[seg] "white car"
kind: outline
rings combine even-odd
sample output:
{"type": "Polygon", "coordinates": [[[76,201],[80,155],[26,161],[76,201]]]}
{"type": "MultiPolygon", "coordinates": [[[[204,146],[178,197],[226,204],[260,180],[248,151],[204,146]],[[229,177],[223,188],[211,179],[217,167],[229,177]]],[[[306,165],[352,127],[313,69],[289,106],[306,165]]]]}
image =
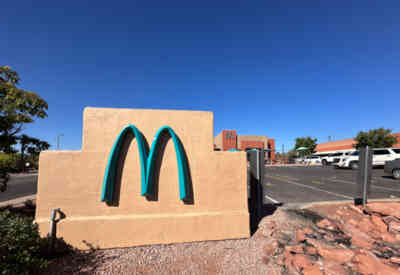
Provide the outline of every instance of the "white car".
{"type": "Polygon", "coordinates": [[[331,153],[321,159],[321,163],[325,166],[333,164],[334,165],[339,162],[341,158],[348,156],[353,152],[356,150],[352,150],[354,151],[346,151],[331,153]]]}
{"type": "MultiPolygon", "coordinates": [[[[372,165],[375,166],[382,166],[384,165],[386,161],[390,161],[396,159],[400,157],[400,148],[375,148],[377,149],[373,149],[373,156],[372,165]]],[[[359,162],[359,152],[357,151],[352,152],[349,156],[343,157],[339,160],[339,162],[335,164],[336,167],[358,169],[359,165],[358,160],[359,162]]]]}
{"type": "Polygon", "coordinates": [[[314,165],[321,164],[321,158],[318,156],[308,156],[307,158],[306,156],[304,163],[307,165],[314,165]]]}
{"type": "Polygon", "coordinates": [[[295,163],[303,163],[305,160],[305,158],[299,157],[295,159],[295,163]]]}

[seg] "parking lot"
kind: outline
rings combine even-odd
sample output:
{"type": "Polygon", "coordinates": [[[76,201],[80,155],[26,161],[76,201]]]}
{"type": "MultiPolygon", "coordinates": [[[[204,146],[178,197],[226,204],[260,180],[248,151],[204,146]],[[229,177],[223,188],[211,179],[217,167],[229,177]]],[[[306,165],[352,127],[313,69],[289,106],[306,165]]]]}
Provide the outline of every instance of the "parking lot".
{"type": "MultiPolygon", "coordinates": [[[[265,199],[265,203],[303,203],[320,201],[353,200],[357,191],[357,170],[353,170],[335,169],[329,166],[327,167],[320,166],[316,167],[265,167],[264,191],[265,199]]],[[[382,168],[375,168],[373,171],[371,186],[371,192],[369,198],[374,199],[400,198],[400,181],[396,180],[385,174],[382,168]]]]}

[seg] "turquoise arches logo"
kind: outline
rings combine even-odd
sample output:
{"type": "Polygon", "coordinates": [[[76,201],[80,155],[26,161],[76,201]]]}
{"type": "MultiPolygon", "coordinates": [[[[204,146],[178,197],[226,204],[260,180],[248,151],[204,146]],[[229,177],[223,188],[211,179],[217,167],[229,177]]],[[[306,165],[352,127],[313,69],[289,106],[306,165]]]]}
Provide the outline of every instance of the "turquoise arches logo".
{"type": "Polygon", "coordinates": [[[159,148],[161,144],[163,135],[168,134],[172,139],[175,149],[178,167],[179,181],[179,193],[181,201],[189,199],[188,185],[189,183],[189,176],[188,165],[184,149],[178,137],[172,129],[168,126],[161,127],[156,134],[149,153],[148,154],[147,144],[143,135],[134,125],[128,125],[119,134],[113,146],[109,156],[104,177],[101,196],[101,201],[109,203],[113,203],[115,185],[116,183],[116,176],[118,165],[118,160],[120,156],[123,145],[128,133],[131,132],[136,139],[139,153],[141,172],[141,196],[149,196],[153,193],[155,177],[156,160],[160,152],[159,148]]]}

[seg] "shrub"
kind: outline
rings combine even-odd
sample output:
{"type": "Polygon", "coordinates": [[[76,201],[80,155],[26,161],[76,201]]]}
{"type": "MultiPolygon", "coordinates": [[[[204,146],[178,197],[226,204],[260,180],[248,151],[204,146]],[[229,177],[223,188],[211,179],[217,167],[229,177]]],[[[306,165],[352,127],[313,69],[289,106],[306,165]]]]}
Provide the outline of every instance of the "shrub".
{"type": "Polygon", "coordinates": [[[0,153],[0,171],[3,172],[11,173],[13,172],[17,172],[21,169],[18,168],[18,155],[14,154],[8,154],[0,153]]]}
{"type": "Polygon", "coordinates": [[[47,247],[47,239],[41,239],[39,234],[37,225],[33,223],[33,219],[29,217],[25,217],[13,214],[12,214],[7,210],[0,213],[0,269],[2,275],[11,274],[33,274],[38,273],[48,265],[48,260],[44,257],[42,252],[44,247],[47,247]]]}

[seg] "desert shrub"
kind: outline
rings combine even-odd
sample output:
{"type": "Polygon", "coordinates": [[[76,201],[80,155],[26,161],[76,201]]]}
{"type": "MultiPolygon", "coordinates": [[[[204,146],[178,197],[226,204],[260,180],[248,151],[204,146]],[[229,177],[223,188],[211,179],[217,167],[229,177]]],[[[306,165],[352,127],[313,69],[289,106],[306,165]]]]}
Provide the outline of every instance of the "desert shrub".
{"type": "Polygon", "coordinates": [[[7,173],[13,172],[17,172],[20,170],[18,166],[19,166],[18,161],[18,155],[16,154],[8,154],[0,153],[0,171],[3,172],[9,172],[7,173]]]}
{"type": "Polygon", "coordinates": [[[6,210],[0,213],[0,270],[2,275],[15,274],[34,274],[38,273],[48,265],[48,260],[43,255],[43,251],[47,245],[48,240],[40,238],[37,225],[33,223],[33,218],[13,214],[6,210]]]}

